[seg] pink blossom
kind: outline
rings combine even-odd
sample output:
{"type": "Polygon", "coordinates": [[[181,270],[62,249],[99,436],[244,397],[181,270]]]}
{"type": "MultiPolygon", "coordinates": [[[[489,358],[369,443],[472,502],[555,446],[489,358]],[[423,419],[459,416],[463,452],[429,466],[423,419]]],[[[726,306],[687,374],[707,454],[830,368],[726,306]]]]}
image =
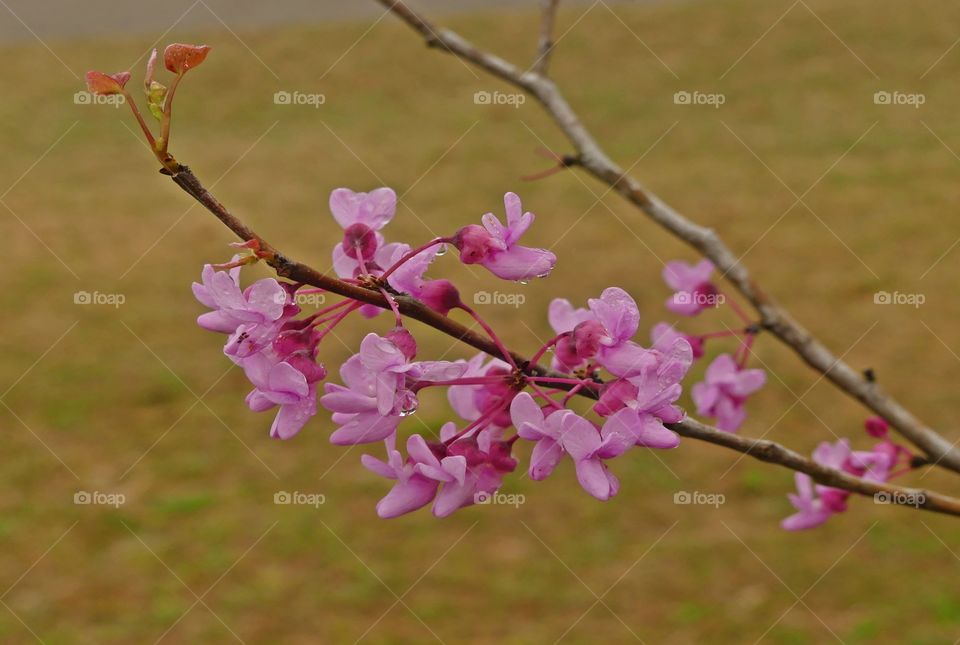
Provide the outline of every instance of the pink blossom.
{"type": "Polygon", "coordinates": [[[416,470],[416,466],[421,460],[431,463],[437,459],[420,435],[413,435],[408,439],[407,448],[410,458],[406,461],[395,447],[395,434],[389,434],[385,440],[389,461],[384,462],[370,455],[362,455],[361,461],[365,467],[376,474],[396,481],[389,493],[378,502],[376,509],[378,516],[385,519],[394,518],[418,509],[430,503],[435,497],[439,486],[439,482],[422,474],[416,470]]]}
{"type": "Polygon", "coordinates": [[[789,531],[797,531],[816,527],[827,521],[835,512],[826,506],[824,502],[815,492],[812,478],[804,473],[797,472],[794,477],[797,488],[797,494],[788,494],[788,499],[798,512],[784,519],[781,523],[782,528],[789,531]]]}
{"type": "Polygon", "coordinates": [[[380,187],[368,193],[358,193],[346,188],[339,188],[332,191],[329,200],[329,208],[334,218],[341,227],[346,230],[352,225],[361,224],[375,231],[382,229],[395,215],[397,199],[395,192],[389,187],[380,187]]]}
{"type": "Polygon", "coordinates": [[[555,345],[555,353],[552,368],[565,371],[571,371],[582,365],[585,359],[578,354],[576,342],[572,332],[578,325],[595,319],[594,313],[585,308],[575,308],[568,299],[558,298],[551,301],[548,310],[548,321],[554,331],[560,338],[555,345]]]}
{"type": "Polygon", "coordinates": [[[640,315],[635,301],[627,292],[617,287],[609,287],[603,291],[599,299],[588,299],[588,306],[594,318],[579,323],[574,329],[572,334],[577,356],[583,359],[594,359],[611,373],[617,376],[628,376],[641,373],[656,364],[657,354],[630,340],[635,334],[639,326],[640,315]]]}
{"type": "Polygon", "coordinates": [[[603,426],[605,430],[631,436],[637,445],[650,448],[670,449],[679,445],[679,437],[662,424],[679,422],[686,415],[675,404],[682,392],[681,382],[692,363],[692,349],[684,338],[676,338],[670,347],[663,346],[664,351],[654,350],[658,355],[658,361],[655,367],[633,376],[606,384],[594,409],[599,415],[607,417],[603,426]]]}
{"type": "Polygon", "coordinates": [[[704,354],[704,342],[702,337],[685,334],[676,330],[673,326],[665,322],[655,324],[651,331],[651,340],[653,348],[661,351],[672,346],[676,339],[681,338],[685,340],[690,344],[693,354],[693,361],[701,358],[704,354]]]}
{"type": "MultiPolygon", "coordinates": [[[[841,439],[833,443],[821,442],[813,452],[813,460],[818,464],[871,481],[882,483],[890,478],[892,469],[902,454],[910,452],[888,440],[878,444],[870,451],[852,451],[848,439],[841,439]]],[[[833,515],[847,510],[847,501],[851,493],[845,490],[813,483],[812,478],[804,473],[796,473],[795,477],[798,493],[788,495],[790,502],[798,510],[795,514],[783,520],[781,526],[786,530],[801,530],[819,526],[833,515]]]]}
{"type": "MultiPolygon", "coordinates": [[[[483,412],[499,408],[500,411],[491,415],[489,421],[494,427],[505,428],[511,424],[508,404],[516,392],[507,386],[505,377],[503,382],[475,385],[453,385],[448,388],[447,394],[450,405],[459,416],[468,421],[477,421],[483,412]]],[[[486,354],[480,353],[468,361],[459,360],[455,363],[464,367],[462,378],[490,376],[508,376],[512,368],[504,361],[496,358],[488,358],[486,354]]]]}
{"type": "Polygon", "coordinates": [[[249,358],[244,361],[245,372],[255,386],[254,390],[248,394],[246,401],[251,410],[257,412],[264,411],[279,405],[280,409],[270,430],[270,437],[288,439],[295,435],[317,411],[315,382],[323,378],[325,370],[321,369],[308,371],[309,377],[289,362],[283,361],[273,363],[269,357],[262,353],[249,358]]]}
{"type": "Polygon", "coordinates": [[[511,416],[519,434],[522,438],[536,442],[531,458],[529,474],[532,480],[542,480],[550,474],[563,456],[568,453],[574,462],[578,480],[586,491],[600,500],[606,500],[615,495],[619,489],[619,482],[602,461],[619,456],[636,442],[632,436],[611,428],[601,431],[592,423],[568,409],[558,409],[546,416],[530,395],[524,392],[517,395],[511,405],[511,416]]]}
{"type": "Polygon", "coordinates": [[[325,384],[325,393],[320,399],[320,404],[333,413],[332,420],[339,428],[331,435],[330,442],[336,445],[351,445],[379,441],[393,436],[402,417],[393,415],[383,416],[379,411],[377,403],[377,376],[362,366],[360,355],[354,355],[341,365],[340,372],[341,379],[345,385],[330,383],[325,384]]]}
{"type": "Polygon", "coordinates": [[[506,280],[524,280],[536,277],[544,277],[552,271],[557,257],[548,250],[522,246],[516,243],[534,220],[533,213],[523,212],[520,199],[516,194],[509,192],[503,197],[507,221],[506,227],[492,212],[482,216],[483,227],[471,224],[459,230],[453,239],[453,244],[460,252],[460,260],[467,264],[479,263],[499,277],[506,280]]]}
{"type": "Polygon", "coordinates": [[[716,418],[716,426],[723,431],[734,432],[739,428],[746,416],[744,404],[748,396],[761,388],[766,380],[766,373],[760,369],[742,369],[729,354],[718,355],[707,369],[704,382],[697,383],[692,387],[691,392],[699,415],[716,418]]]}
{"type": "MultiPolygon", "coordinates": [[[[397,482],[389,493],[377,505],[378,515],[383,518],[393,518],[420,508],[434,500],[432,511],[436,517],[447,517],[458,509],[475,503],[479,496],[493,493],[501,486],[503,473],[514,470],[515,462],[509,456],[509,447],[504,448],[501,441],[488,452],[480,450],[474,440],[455,441],[448,447],[443,444],[428,444],[421,435],[415,434],[408,439],[407,446],[408,457],[406,461],[394,447],[394,436],[387,438],[388,459],[386,463],[367,455],[362,456],[362,463],[372,471],[397,482]]],[[[453,423],[447,423],[441,431],[441,436],[451,436],[456,431],[453,423]]]]}
{"type": "Polygon", "coordinates": [[[240,266],[233,268],[228,271],[216,271],[212,265],[206,264],[202,272],[202,284],[194,282],[192,286],[194,295],[200,303],[214,310],[197,317],[197,321],[200,326],[211,331],[233,334],[240,325],[270,323],[279,319],[284,313],[285,306],[289,301],[287,291],[273,278],[258,280],[245,290],[241,291],[239,284],[240,266]]]}
{"type": "Polygon", "coordinates": [[[710,282],[710,278],[715,266],[708,260],[704,259],[694,265],[681,261],[673,261],[668,263],[663,270],[663,280],[676,291],[666,302],[667,309],[680,315],[693,316],[716,304],[716,298],[719,293],[715,285],[710,282]]]}
{"type": "Polygon", "coordinates": [[[334,413],[333,419],[340,427],[331,436],[331,442],[340,446],[382,440],[394,432],[401,418],[415,411],[418,405],[417,397],[412,387],[417,381],[444,381],[457,378],[464,370],[464,366],[446,361],[411,361],[415,348],[408,347],[406,342],[399,344],[393,340],[370,332],[361,343],[360,352],[346,361],[341,368],[341,376],[346,386],[327,384],[325,388],[326,394],[319,399],[323,406],[334,413]]]}

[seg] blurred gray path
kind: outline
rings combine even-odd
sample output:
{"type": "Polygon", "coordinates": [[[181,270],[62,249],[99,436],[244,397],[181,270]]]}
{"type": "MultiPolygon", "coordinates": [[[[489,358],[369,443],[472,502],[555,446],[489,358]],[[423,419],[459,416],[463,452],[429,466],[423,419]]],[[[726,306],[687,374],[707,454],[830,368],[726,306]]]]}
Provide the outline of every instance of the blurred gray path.
{"type": "MultiPolygon", "coordinates": [[[[40,39],[53,41],[125,34],[136,36],[147,34],[158,36],[174,25],[179,29],[228,28],[236,30],[247,30],[262,26],[376,18],[384,13],[383,7],[371,0],[0,0],[0,45],[40,39]]],[[[411,0],[410,4],[436,15],[444,13],[509,9],[535,9],[539,0],[411,0]]],[[[591,0],[565,0],[565,4],[589,4],[591,0]]],[[[637,5],[651,0],[633,0],[637,5]]]]}

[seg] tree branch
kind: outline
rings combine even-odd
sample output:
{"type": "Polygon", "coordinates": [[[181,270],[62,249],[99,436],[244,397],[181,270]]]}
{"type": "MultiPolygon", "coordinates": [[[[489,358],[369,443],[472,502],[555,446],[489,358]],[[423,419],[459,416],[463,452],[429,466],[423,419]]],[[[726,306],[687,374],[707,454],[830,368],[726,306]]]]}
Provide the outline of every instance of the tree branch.
{"type": "Polygon", "coordinates": [[[552,36],[557,12],[560,0],[541,0],[541,24],[538,45],[537,56],[531,68],[536,73],[546,77],[554,43],[552,36]]]}
{"type": "MultiPolygon", "coordinates": [[[[732,449],[760,460],[781,465],[786,468],[806,473],[819,483],[864,495],[889,493],[891,502],[941,513],[960,516],[960,500],[929,491],[870,482],[818,464],[774,442],[737,436],[688,418],[668,426],[680,435],[732,449]]],[[[323,274],[284,255],[235,216],[204,187],[188,167],[180,165],[176,172],[167,172],[176,184],[213,214],[243,241],[257,241],[261,257],[282,277],[386,309],[391,307],[379,291],[357,286],[323,274]]],[[[413,298],[399,294],[395,299],[402,314],[419,321],[492,356],[499,357],[503,355],[493,341],[472,331],[449,317],[440,315],[413,298]]],[[[527,374],[562,377],[566,375],[530,365],[526,358],[514,352],[509,353],[527,374]]],[[[597,397],[594,391],[580,389],[577,394],[591,398],[597,397]]],[[[569,390],[571,385],[555,384],[569,390]]]]}
{"type": "Polygon", "coordinates": [[[508,61],[480,49],[454,32],[436,27],[400,0],[377,0],[423,36],[429,46],[442,49],[529,93],[541,103],[578,152],[577,163],[597,179],[607,184],[641,210],[651,219],[709,259],[758,312],[764,327],[840,389],[886,419],[897,431],[925,452],[934,463],[960,473],[960,452],[952,443],[922,422],[901,404],[834,354],[788,313],[761,290],[748,271],[714,231],[695,223],[675,210],[628,175],[606,155],[553,82],[536,71],[523,71],[508,61]]]}

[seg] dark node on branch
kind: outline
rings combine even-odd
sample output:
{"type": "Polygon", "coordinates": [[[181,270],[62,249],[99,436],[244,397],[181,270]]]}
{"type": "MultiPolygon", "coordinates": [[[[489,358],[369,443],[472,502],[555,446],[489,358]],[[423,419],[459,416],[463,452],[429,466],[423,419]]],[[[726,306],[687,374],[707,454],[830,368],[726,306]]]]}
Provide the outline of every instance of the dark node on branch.
{"type": "Polygon", "coordinates": [[[875,371],[871,368],[867,368],[863,370],[863,375],[866,381],[870,383],[876,383],[876,376],[875,371]]]}
{"type": "Polygon", "coordinates": [[[744,329],[745,333],[749,335],[756,335],[760,333],[764,328],[761,323],[753,323],[744,329]]]}
{"type": "Polygon", "coordinates": [[[580,164],[581,161],[579,155],[574,155],[566,154],[561,156],[545,148],[541,148],[536,151],[539,155],[555,161],[556,165],[543,171],[527,175],[521,177],[521,180],[528,181],[536,180],[545,178],[563,170],[580,164]]]}
{"type": "Polygon", "coordinates": [[[910,467],[913,469],[915,469],[930,465],[931,463],[928,458],[920,455],[916,455],[911,458],[910,467]]]}

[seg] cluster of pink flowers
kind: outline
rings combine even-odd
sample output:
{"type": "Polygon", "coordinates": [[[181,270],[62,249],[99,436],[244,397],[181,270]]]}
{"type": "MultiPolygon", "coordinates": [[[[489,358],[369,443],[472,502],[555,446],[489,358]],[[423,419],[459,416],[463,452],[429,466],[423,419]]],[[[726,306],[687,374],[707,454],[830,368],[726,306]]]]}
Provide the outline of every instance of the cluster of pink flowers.
{"type": "MultiPolygon", "coordinates": [[[[743,311],[730,299],[730,305],[746,326],[743,330],[727,330],[696,336],[683,335],[664,322],[653,329],[654,344],[660,339],[682,336],[690,342],[697,360],[704,355],[704,345],[708,339],[737,335],[742,337],[741,343],[734,355],[724,353],[716,356],[706,370],[704,381],[694,385],[690,391],[699,416],[715,419],[716,428],[735,433],[746,418],[745,404],[749,396],[759,390],[766,382],[766,373],[761,369],[746,367],[757,328],[743,311]]],[[[729,300],[711,280],[714,266],[708,259],[693,265],[678,261],[668,262],[663,272],[663,280],[675,291],[666,303],[667,309],[681,316],[695,316],[706,310],[719,307],[729,300]]]]}
{"type": "MultiPolygon", "coordinates": [[[[833,443],[823,442],[813,451],[813,460],[819,464],[874,482],[885,482],[910,470],[912,455],[908,449],[892,441],[889,437],[889,427],[886,421],[879,417],[870,417],[865,424],[866,431],[870,436],[883,440],[868,451],[856,451],[851,449],[848,439],[840,439],[833,443]]],[[[809,475],[799,472],[795,474],[797,493],[787,495],[797,512],[783,520],[781,525],[785,530],[794,531],[812,528],[823,524],[833,515],[847,510],[847,502],[851,492],[837,488],[815,484],[809,475]]]]}
{"type": "Polygon", "coordinates": [[[432,503],[433,514],[442,517],[500,489],[504,476],[518,467],[512,449],[519,438],[534,444],[528,469],[530,479],[543,480],[569,455],[580,483],[592,496],[605,501],[616,494],[620,485],[607,463],[634,447],[668,449],[679,445],[679,437],[664,425],[680,421],[685,414],[676,404],[682,393],[681,383],[698,352],[702,353],[702,342],[658,324],[651,348],[634,342],[641,318],[635,301],[622,289],[611,287],[579,309],[563,298],[551,302],[548,319],[557,334],[521,369],[490,328],[461,298],[453,283],[425,275],[445,244],[457,248],[462,263],[481,265],[503,280],[524,281],[549,274],[557,260],[552,252],[517,243],[535,219],[512,192],[504,196],[506,223],[489,212],[481,221],[415,248],[401,242],[387,242],[382,231],[395,215],[397,198],[389,187],[360,194],[341,187],[330,195],[330,211],[345,233],[333,250],[333,266],[340,279],[382,292],[394,310],[394,326],[384,333],[367,333],[357,352],[339,367],[340,383],[326,383],[318,400],[317,385],[328,373],[317,357],[320,341],[354,311],[371,318],[383,310],[348,298],[305,316],[296,302],[297,295],[319,291],[267,278],[241,289],[240,268],[256,259],[256,244],[245,244],[252,255],[237,255],[227,265],[206,265],[193,293],[210,310],[197,320],[203,328],[229,335],[223,352],[243,369],[253,386],[246,403],[255,412],[279,407],[270,433],[274,438],[292,438],[317,411],[317,402],[333,414],[331,442],[337,445],[384,443],[386,460],[364,454],[363,465],[395,483],[376,509],[381,517],[395,517],[432,503]],[[401,295],[411,297],[444,315],[457,308],[474,317],[502,351],[502,357],[451,361],[417,360],[417,341],[404,326],[395,299],[401,295]],[[398,448],[398,429],[405,416],[415,413],[422,388],[447,387],[449,404],[463,423],[446,422],[436,439],[413,434],[407,440],[405,457],[398,448]],[[572,397],[582,390],[596,401],[587,415],[569,408],[572,397]],[[535,368],[552,349],[553,366],[564,373],[541,377],[535,368]]]}
{"type": "MultiPolygon", "coordinates": [[[[394,315],[394,326],[383,334],[372,332],[364,337],[357,352],[339,367],[342,384],[326,383],[318,402],[333,414],[333,445],[384,444],[386,460],[363,454],[363,466],[395,483],[376,508],[381,517],[392,518],[432,504],[432,514],[442,518],[497,491],[519,464],[512,450],[519,438],[533,444],[528,470],[531,480],[543,480],[568,456],[583,490],[601,501],[616,496],[620,486],[608,463],[634,447],[668,449],[678,446],[680,437],[667,426],[682,421],[685,413],[678,405],[682,382],[694,362],[704,357],[708,339],[738,337],[737,350],[716,355],[691,393],[698,414],[713,419],[719,429],[735,433],[746,419],[746,400],[766,383],[764,370],[746,367],[759,326],[711,280],[715,266],[707,259],[692,265],[676,260],[665,265],[662,278],[674,291],[665,308],[687,318],[728,303],[744,326],[706,334],[685,334],[666,322],[652,327],[650,348],[633,341],[641,318],[635,300],[622,289],[610,286],[580,309],[565,299],[554,299],[547,318],[556,335],[520,366],[489,325],[463,301],[450,280],[426,278],[426,273],[448,244],[457,249],[461,263],[481,265],[500,279],[521,282],[549,275],[557,260],[551,251],[518,244],[535,220],[513,192],[504,196],[505,223],[491,213],[449,235],[414,248],[402,242],[387,242],[382,232],[396,214],[397,195],[386,186],[363,194],[342,187],[330,193],[329,208],[344,235],[332,250],[333,269],[342,281],[382,294],[394,315]],[[404,326],[397,297],[410,297],[444,316],[457,309],[474,318],[501,356],[451,361],[417,361],[417,341],[404,326]],[[463,421],[445,423],[435,439],[412,433],[406,440],[406,457],[397,447],[400,422],[419,408],[418,392],[427,387],[446,387],[451,408],[463,421]],[[577,392],[595,401],[584,414],[569,407],[577,392]],[[539,363],[549,351],[554,372],[546,372],[539,363]]],[[[382,308],[347,298],[304,316],[296,297],[322,290],[266,278],[241,289],[240,268],[261,258],[257,241],[235,245],[248,251],[221,265],[206,265],[192,292],[210,310],[197,318],[202,328],[227,335],[223,353],[243,369],[252,386],[245,403],[255,412],[277,409],[269,434],[281,440],[295,436],[317,412],[317,386],[328,374],[317,355],[321,341],[354,312],[371,319],[382,313],[382,308]]],[[[143,88],[150,114],[160,123],[156,136],[126,88],[132,74],[88,72],[85,79],[90,93],[124,95],[152,151],[168,175],[185,170],[168,152],[174,93],[187,72],[204,62],[210,47],[176,43],[164,49],[163,66],[174,75],[169,87],[156,80],[157,50],[149,57],[143,88]]],[[[821,444],[812,455],[817,463],[872,481],[884,482],[911,468],[911,452],[889,439],[886,421],[871,417],[866,432],[882,441],[868,451],[852,451],[847,440],[821,444]]],[[[797,492],[789,497],[797,512],[781,523],[786,530],[810,529],[847,508],[848,491],[815,484],[807,474],[797,473],[797,492]]]]}

